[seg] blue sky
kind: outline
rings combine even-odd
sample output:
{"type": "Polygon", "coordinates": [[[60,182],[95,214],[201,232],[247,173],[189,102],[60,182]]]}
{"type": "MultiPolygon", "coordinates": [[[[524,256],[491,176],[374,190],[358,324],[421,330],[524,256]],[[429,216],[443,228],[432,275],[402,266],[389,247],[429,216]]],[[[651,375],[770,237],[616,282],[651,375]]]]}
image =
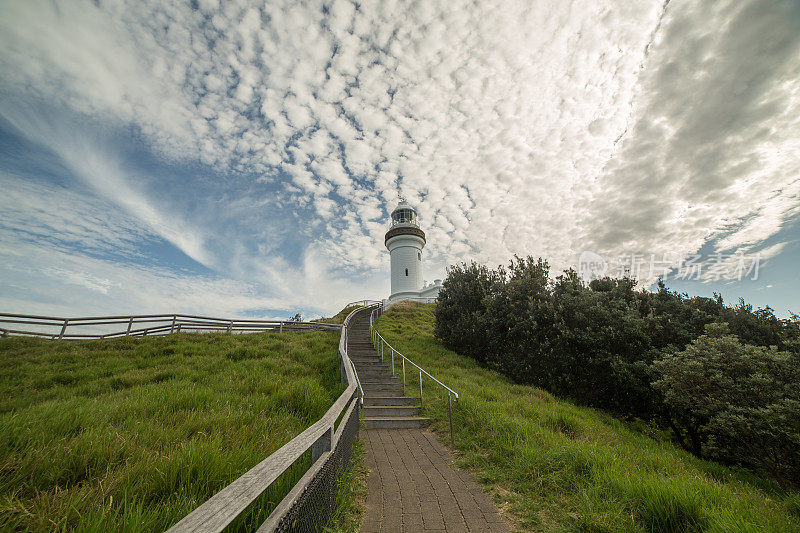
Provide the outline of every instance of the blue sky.
{"type": "MultiPolygon", "coordinates": [[[[427,236],[425,279],[442,278],[447,264],[473,259],[496,266],[516,254],[548,257],[555,270],[577,266],[582,251],[600,254],[614,271],[624,255],[667,257],[673,289],[772,306],[782,317],[800,309],[796,267],[800,254],[800,6],[791,0],[688,1],[382,2],[378,3],[215,0],[180,3],[144,0],[115,2],[10,0],[0,4],[0,308],[12,312],[66,315],[153,312],[192,312],[224,316],[307,317],[332,313],[349,301],[389,295],[388,254],[382,246],[389,213],[402,194],[417,207],[427,236]],[[758,279],[711,275],[721,256],[730,273],[739,257],[759,258],[758,279]],[[696,256],[702,272],[697,280],[677,280],[681,258],[696,256]]],[[[658,274],[643,273],[640,285],[650,286],[658,274]]]]}

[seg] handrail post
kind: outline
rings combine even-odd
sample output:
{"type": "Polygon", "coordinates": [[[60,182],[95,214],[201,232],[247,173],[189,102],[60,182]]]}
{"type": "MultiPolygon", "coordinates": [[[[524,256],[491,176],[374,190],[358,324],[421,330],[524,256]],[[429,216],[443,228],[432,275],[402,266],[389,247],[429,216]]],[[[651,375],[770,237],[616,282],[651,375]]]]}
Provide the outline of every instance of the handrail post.
{"type": "Polygon", "coordinates": [[[282,333],[283,331],[283,323],[281,320],[279,327],[279,333],[282,333]]]}
{"type": "Polygon", "coordinates": [[[68,319],[64,319],[63,325],[58,338],[60,339],[58,340],[62,340],[65,333],[66,329],[68,325],[69,320],[68,319]]]}
{"type": "Polygon", "coordinates": [[[392,375],[396,374],[395,373],[394,354],[394,350],[392,347],[391,349],[391,357],[392,375]]]}
{"type": "Polygon", "coordinates": [[[449,415],[450,430],[451,436],[451,444],[454,448],[455,447],[454,442],[453,423],[452,418],[452,395],[449,391],[448,393],[449,415]]]}
{"type": "Polygon", "coordinates": [[[170,333],[171,335],[174,331],[175,326],[176,322],[176,315],[173,315],[173,317],[171,325],[170,333]]]}
{"type": "Polygon", "coordinates": [[[228,333],[231,333],[232,331],[233,323],[232,319],[229,323],[227,330],[228,333]]]}
{"type": "Polygon", "coordinates": [[[403,395],[405,395],[406,389],[406,381],[405,362],[405,357],[402,357],[402,363],[403,383],[403,395]]]}
{"type": "Polygon", "coordinates": [[[126,336],[129,336],[132,328],[133,320],[133,316],[131,316],[127,327],[126,336]]]}
{"type": "Polygon", "coordinates": [[[419,373],[419,377],[420,395],[420,408],[424,407],[423,406],[423,395],[422,376],[422,372],[420,369],[419,373]]]}

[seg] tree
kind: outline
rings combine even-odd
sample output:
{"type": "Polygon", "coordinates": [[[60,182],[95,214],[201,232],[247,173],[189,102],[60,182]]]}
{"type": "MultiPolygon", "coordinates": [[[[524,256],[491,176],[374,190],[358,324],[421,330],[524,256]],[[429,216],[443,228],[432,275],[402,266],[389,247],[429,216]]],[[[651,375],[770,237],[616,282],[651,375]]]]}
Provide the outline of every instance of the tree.
{"type": "Polygon", "coordinates": [[[727,323],[713,323],[706,326],[706,332],[681,351],[669,354],[654,362],[653,366],[659,377],[653,385],[662,392],[670,422],[680,441],[695,455],[725,462],[751,466],[767,471],[783,481],[797,480],[800,473],[800,358],[796,353],[742,343],[737,336],[730,334],[727,323]]]}
{"type": "Polygon", "coordinates": [[[488,349],[484,319],[486,309],[484,300],[498,281],[496,272],[490,271],[487,267],[471,262],[448,267],[448,274],[439,293],[435,312],[436,320],[434,334],[448,347],[484,363],[488,349]]]}

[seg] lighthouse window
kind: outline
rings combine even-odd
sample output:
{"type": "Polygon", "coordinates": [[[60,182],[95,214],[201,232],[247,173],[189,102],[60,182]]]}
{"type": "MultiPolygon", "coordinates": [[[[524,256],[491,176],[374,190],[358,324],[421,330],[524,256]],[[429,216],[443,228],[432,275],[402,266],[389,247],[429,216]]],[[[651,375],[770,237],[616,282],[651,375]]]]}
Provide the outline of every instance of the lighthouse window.
{"type": "Polygon", "coordinates": [[[421,254],[422,253],[418,252],[418,260],[422,261],[421,260],[421,254]]]}
{"type": "Polygon", "coordinates": [[[414,214],[412,210],[406,209],[397,210],[393,215],[393,216],[396,223],[406,223],[413,222],[414,214]]]}
{"type": "Polygon", "coordinates": [[[408,276],[408,270],[406,267],[405,271],[405,275],[408,276]]]}

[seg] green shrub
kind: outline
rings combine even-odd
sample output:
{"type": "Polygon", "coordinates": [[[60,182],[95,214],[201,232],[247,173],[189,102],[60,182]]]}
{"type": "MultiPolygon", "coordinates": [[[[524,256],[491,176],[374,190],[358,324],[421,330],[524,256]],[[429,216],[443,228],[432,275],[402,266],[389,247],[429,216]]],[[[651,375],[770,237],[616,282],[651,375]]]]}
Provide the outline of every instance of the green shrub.
{"type": "MultiPolygon", "coordinates": [[[[477,481],[491,493],[502,515],[510,519],[514,531],[673,532],[697,531],[716,532],[800,532],[800,496],[762,475],[697,458],[655,434],[655,439],[641,431],[641,422],[630,424],[595,409],[577,406],[538,388],[514,383],[500,373],[483,368],[473,359],[451,352],[433,337],[435,304],[397,305],[378,319],[376,327],[391,345],[461,395],[453,405],[453,426],[457,465],[472,471],[477,481]]],[[[424,379],[424,415],[433,418],[432,428],[444,443],[450,444],[448,397],[437,384],[424,379]]],[[[409,376],[409,394],[419,394],[417,378],[409,376]]]]}
{"type": "Polygon", "coordinates": [[[681,351],[666,355],[653,364],[661,378],[654,385],[662,391],[671,421],[678,429],[678,434],[687,437],[695,454],[725,462],[741,464],[766,470],[779,479],[787,482],[800,480],[800,356],[795,353],[741,343],[738,337],[731,335],[727,323],[716,323],[707,325],[705,333],[681,351]]]}
{"type": "MultiPolygon", "coordinates": [[[[516,382],[535,385],[583,404],[604,409],[624,418],[645,420],[659,428],[669,428],[680,443],[700,457],[704,450],[720,461],[762,467],[783,479],[797,471],[785,463],[793,456],[798,422],[797,395],[778,391],[797,391],[797,378],[781,362],[800,352],[800,320],[794,315],[788,321],[777,318],[770,307],[755,310],[741,299],[735,307],[726,306],[718,294],[714,298],[694,297],[670,291],[660,282],[655,292],[637,291],[633,280],[604,278],[585,284],[572,269],[551,280],[547,261],[515,257],[508,266],[492,269],[473,263],[449,267],[435,310],[435,335],[444,345],[510,377],[516,382]],[[713,440],[708,425],[709,416],[701,408],[677,405],[681,387],[660,374],[668,367],[661,363],[653,364],[680,352],[703,334],[708,324],[726,322],[737,343],[729,348],[740,351],[745,359],[755,361],[752,371],[726,398],[732,406],[714,419],[713,440]],[[735,435],[749,435],[747,443],[738,442],[735,435]],[[758,461],[753,457],[756,449],[766,450],[758,461]]],[[[692,366],[691,355],[674,364],[692,366]]]]}

